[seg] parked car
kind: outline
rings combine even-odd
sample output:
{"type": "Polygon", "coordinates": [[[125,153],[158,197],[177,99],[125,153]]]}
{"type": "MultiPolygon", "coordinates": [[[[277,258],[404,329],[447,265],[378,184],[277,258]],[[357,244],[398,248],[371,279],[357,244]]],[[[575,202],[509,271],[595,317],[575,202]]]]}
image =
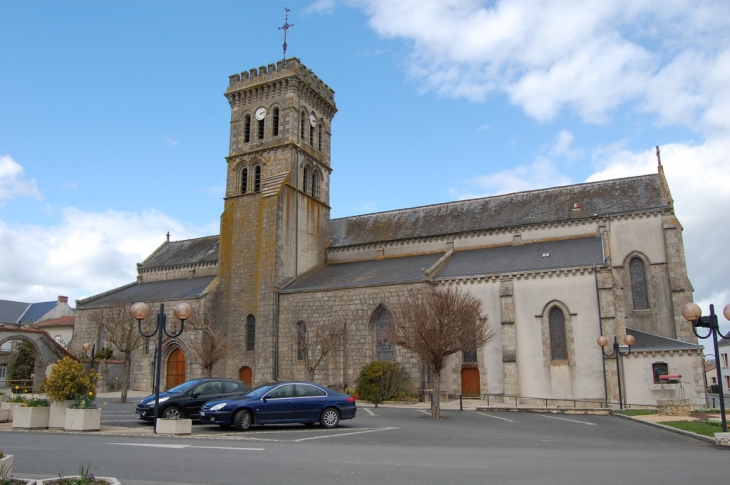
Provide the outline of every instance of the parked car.
{"type": "Polygon", "coordinates": [[[200,411],[200,419],[202,424],[216,424],[223,427],[233,426],[237,431],[247,431],[252,424],[297,423],[312,425],[318,422],[325,428],[336,428],[341,420],[352,419],[356,414],[356,400],[351,395],[339,393],[318,384],[310,382],[288,381],[290,382],[275,382],[255,387],[238,399],[218,399],[207,402],[200,411]]]}
{"type": "MultiPolygon", "coordinates": [[[[239,380],[218,378],[202,378],[189,381],[159,393],[159,417],[171,419],[180,418],[198,419],[199,410],[204,403],[213,399],[232,398],[241,396],[250,389],[245,383],[239,380]]],[[[154,420],[154,412],[155,396],[151,395],[144,398],[136,405],[136,413],[141,420],[154,420]]]]}

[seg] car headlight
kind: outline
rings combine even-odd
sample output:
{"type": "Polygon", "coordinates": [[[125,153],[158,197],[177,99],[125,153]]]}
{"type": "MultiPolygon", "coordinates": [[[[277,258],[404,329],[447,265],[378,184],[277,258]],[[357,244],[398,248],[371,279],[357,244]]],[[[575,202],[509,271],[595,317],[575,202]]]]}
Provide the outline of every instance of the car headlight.
{"type": "MultiPolygon", "coordinates": [[[[170,398],[168,397],[162,397],[160,398],[159,398],[158,402],[161,403],[166,401],[170,398]]],[[[154,404],[154,399],[152,402],[153,406],[154,404]]]]}
{"type": "Polygon", "coordinates": [[[221,409],[225,407],[227,403],[223,402],[224,403],[219,403],[210,408],[210,411],[216,411],[221,409]]]}

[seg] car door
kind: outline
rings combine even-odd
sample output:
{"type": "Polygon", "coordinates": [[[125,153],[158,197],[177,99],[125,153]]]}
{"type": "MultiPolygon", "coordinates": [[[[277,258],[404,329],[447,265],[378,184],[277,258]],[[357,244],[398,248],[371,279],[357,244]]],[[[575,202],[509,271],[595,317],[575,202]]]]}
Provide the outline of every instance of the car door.
{"type": "Polygon", "coordinates": [[[307,384],[296,384],[295,395],[293,407],[294,422],[316,422],[319,418],[321,412],[324,406],[324,400],[327,395],[324,391],[315,386],[307,384]]]}
{"type": "Polygon", "coordinates": [[[221,381],[208,381],[197,386],[191,391],[190,398],[187,402],[186,409],[186,415],[191,418],[197,418],[201,407],[205,402],[223,397],[223,386],[221,381]]]}
{"type": "Polygon", "coordinates": [[[256,421],[259,423],[276,423],[289,422],[293,421],[293,410],[294,384],[284,384],[273,389],[263,397],[261,399],[255,409],[256,415],[256,421]]]}
{"type": "Polygon", "coordinates": [[[223,381],[223,398],[229,398],[238,397],[247,391],[248,389],[243,383],[234,381],[223,381]]]}

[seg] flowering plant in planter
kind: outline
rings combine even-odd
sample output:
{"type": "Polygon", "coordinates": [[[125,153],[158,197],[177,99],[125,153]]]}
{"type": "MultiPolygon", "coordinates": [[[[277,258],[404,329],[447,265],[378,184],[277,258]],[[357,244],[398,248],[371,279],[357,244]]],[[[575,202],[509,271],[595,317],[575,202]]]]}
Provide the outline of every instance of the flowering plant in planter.
{"type": "Polygon", "coordinates": [[[98,374],[92,370],[85,372],[84,365],[68,356],[60,360],[55,364],[48,377],[43,385],[42,389],[51,400],[58,402],[75,399],[79,395],[86,395],[91,393],[93,398],[96,395],[95,384],[98,378],[98,374]]]}
{"type": "Polygon", "coordinates": [[[105,478],[97,477],[90,471],[91,466],[89,463],[87,466],[81,465],[77,476],[65,477],[63,473],[59,474],[59,478],[51,481],[44,480],[43,483],[59,485],[107,485],[113,483],[119,483],[105,478]]]}
{"type": "Polygon", "coordinates": [[[33,397],[29,399],[26,399],[25,406],[26,407],[49,407],[51,402],[47,399],[33,397]]]}
{"type": "Polygon", "coordinates": [[[95,397],[95,393],[91,391],[84,395],[78,395],[74,397],[74,401],[70,408],[71,409],[97,409],[98,407],[94,402],[95,397]]]}

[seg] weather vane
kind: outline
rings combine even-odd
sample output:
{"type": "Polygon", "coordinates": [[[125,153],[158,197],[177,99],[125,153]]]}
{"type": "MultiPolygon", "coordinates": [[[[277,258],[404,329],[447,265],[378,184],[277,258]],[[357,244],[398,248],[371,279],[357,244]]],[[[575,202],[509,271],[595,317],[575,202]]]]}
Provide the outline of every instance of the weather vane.
{"type": "Polygon", "coordinates": [[[291,10],[285,6],[285,24],[278,29],[284,31],[283,55],[283,65],[285,68],[287,64],[286,61],[286,51],[288,46],[287,41],[287,32],[289,28],[294,26],[294,24],[288,24],[288,14],[291,10]]]}

